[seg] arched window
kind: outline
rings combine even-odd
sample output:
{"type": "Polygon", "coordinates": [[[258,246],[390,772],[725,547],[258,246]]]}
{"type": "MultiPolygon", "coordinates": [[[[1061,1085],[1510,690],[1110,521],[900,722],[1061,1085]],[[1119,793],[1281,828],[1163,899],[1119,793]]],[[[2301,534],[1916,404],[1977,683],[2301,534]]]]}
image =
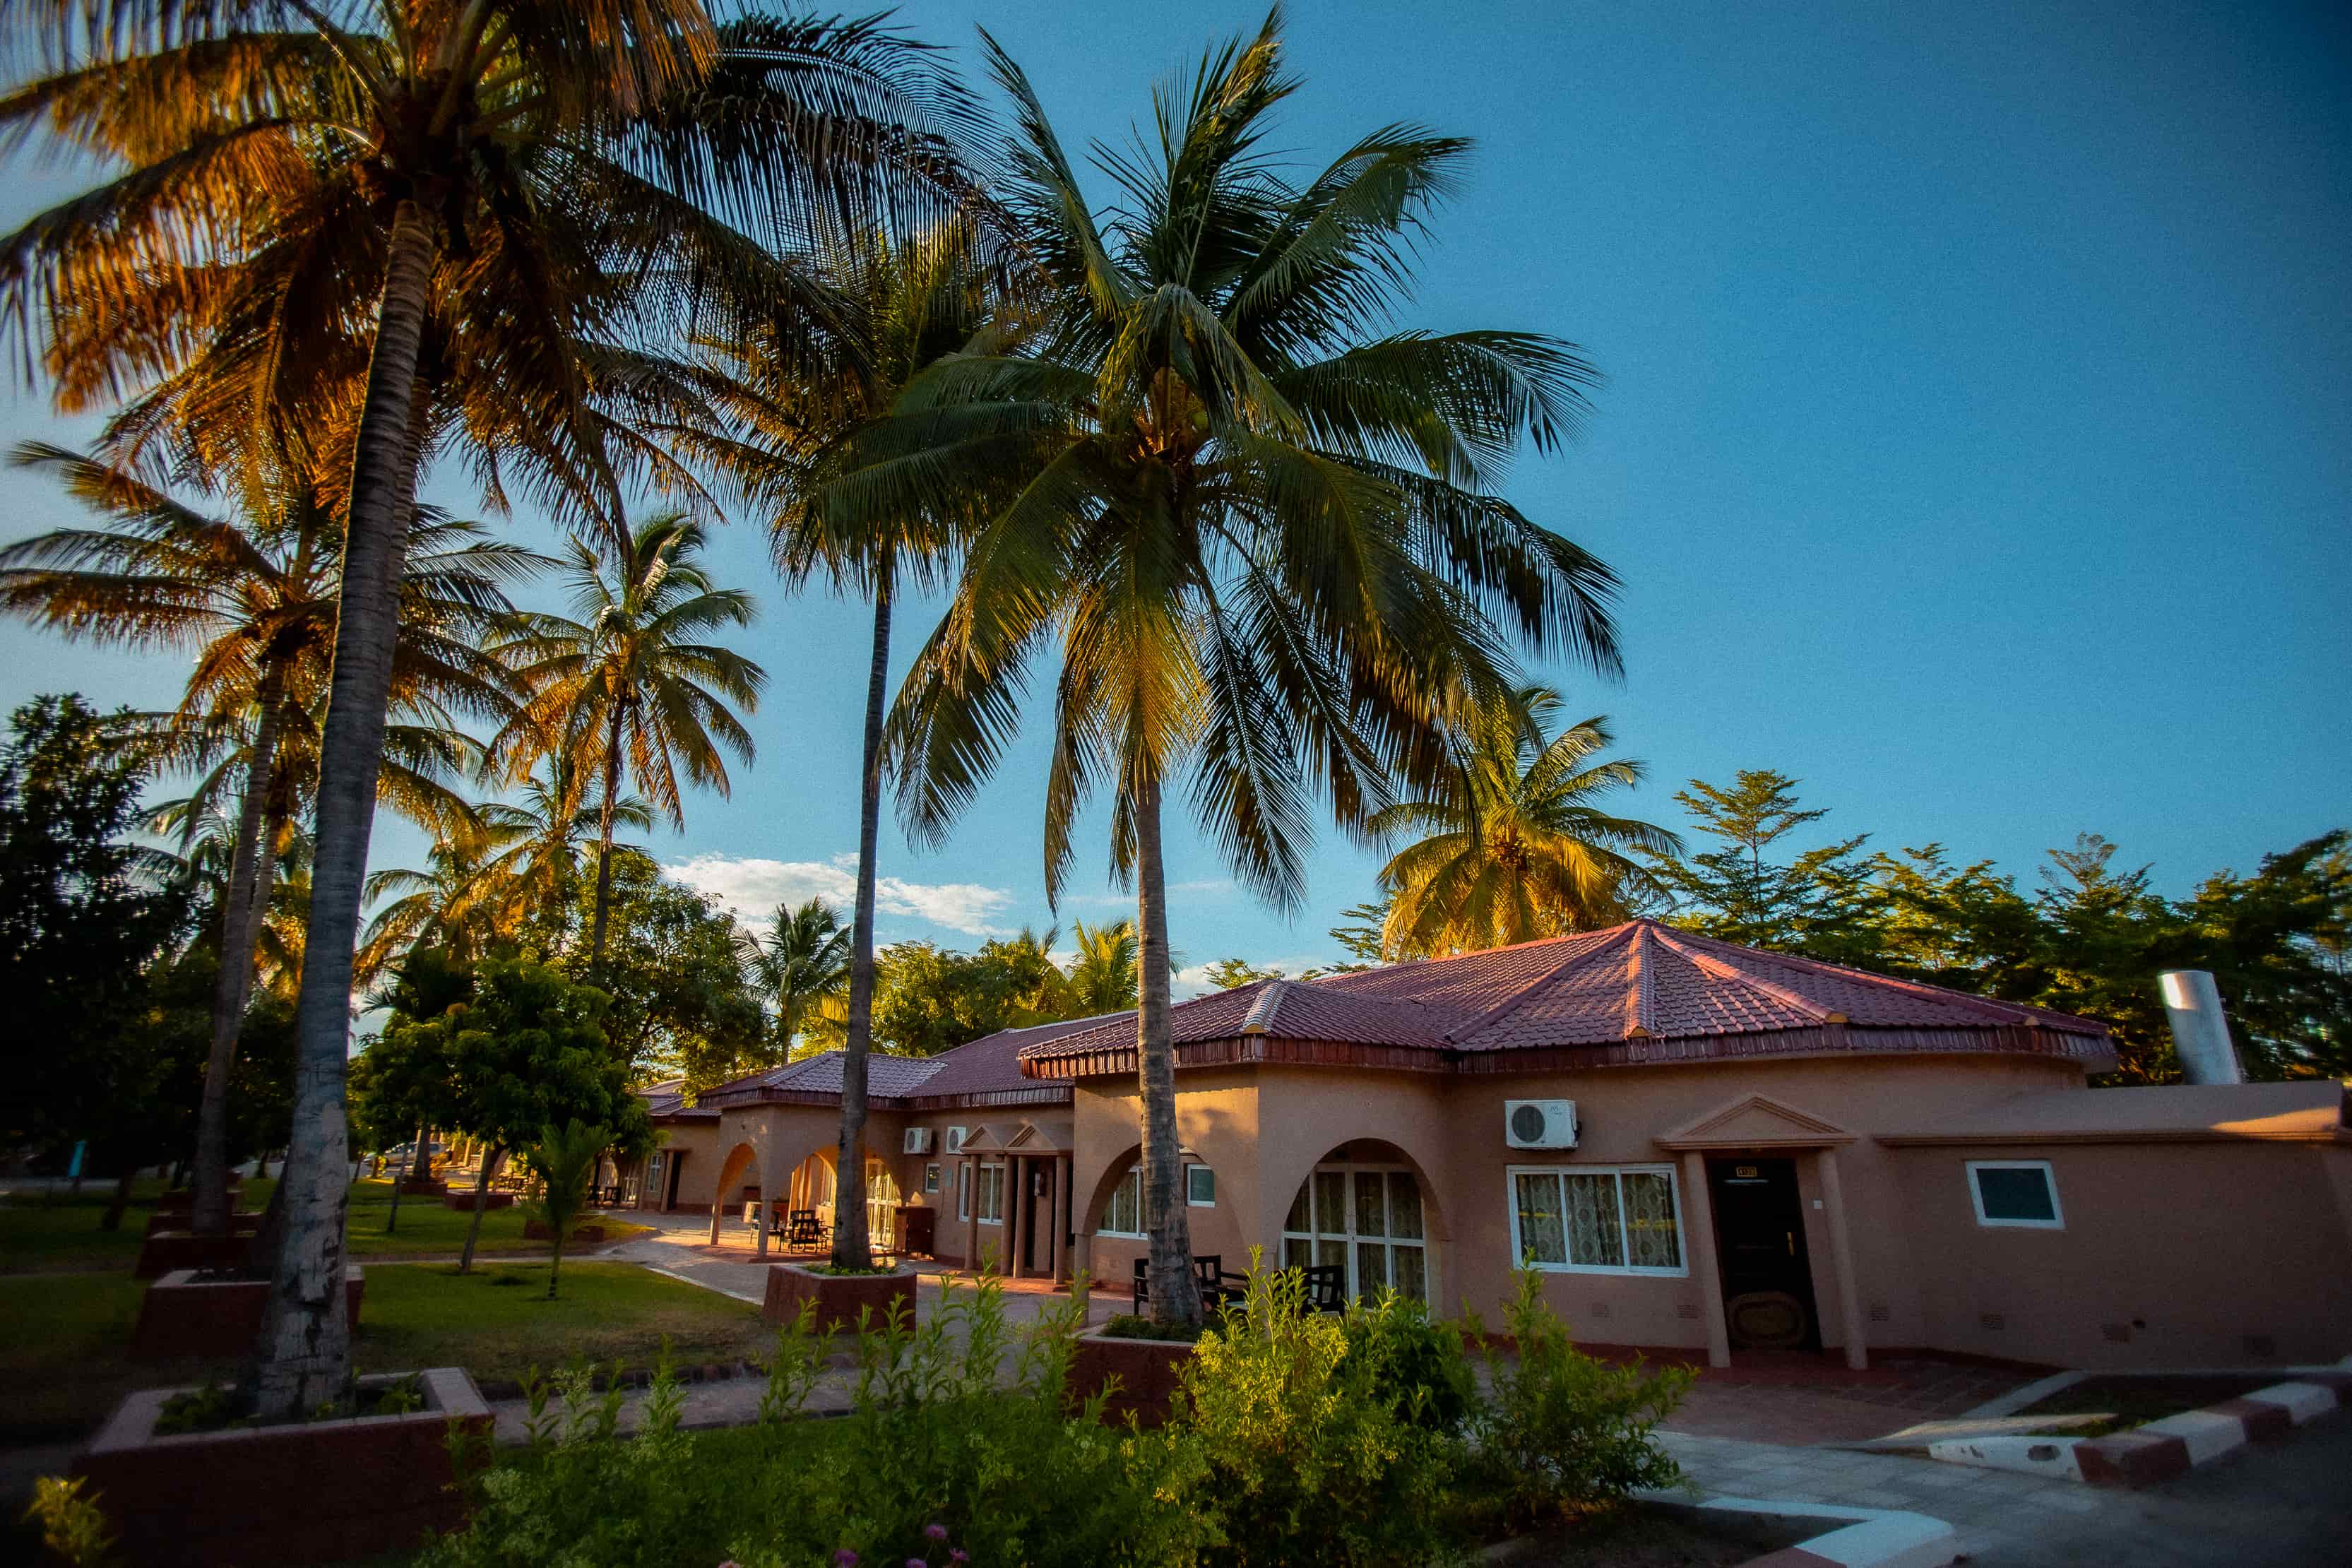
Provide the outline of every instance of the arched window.
{"type": "Polygon", "coordinates": [[[1430,1274],[1422,1197],[1415,1176],[1403,1166],[1339,1163],[1319,1165],[1299,1188],[1286,1219],[1283,1236],[1284,1267],[1345,1264],[1350,1296],[1370,1296],[1385,1286],[1414,1300],[1427,1300],[1430,1274]]]}

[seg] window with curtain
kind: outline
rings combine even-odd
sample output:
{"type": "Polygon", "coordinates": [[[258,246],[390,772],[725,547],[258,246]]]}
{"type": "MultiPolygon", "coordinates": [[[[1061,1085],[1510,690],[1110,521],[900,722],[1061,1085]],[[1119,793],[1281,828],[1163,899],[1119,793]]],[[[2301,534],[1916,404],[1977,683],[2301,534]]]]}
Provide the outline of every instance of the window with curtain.
{"type": "Polygon", "coordinates": [[[1004,1200],[1005,1167],[1001,1164],[984,1164],[979,1167],[978,1195],[980,1223],[1002,1224],[1004,1217],[1004,1200]]]}
{"type": "Polygon", "coordinates": [[[1297,1192],[1284,1226],[1283,1267],[1344,1265],[1347,1270],[1349,1295],[1370,1298],[1385,1287],[1415,1300],[1426,1300],[1429,1287],[1427,1244],[1421,1195],[1412,1173],[1399,1167],[1335,1164],[1316,1169],[1297,1192]]]}
{"type": "Polygon", "coordinates": [[[1513,1167],[1513,1256],[1539,1268],[1570,1271],[1682,1275],[1687,1272],[1681,1244],[1674,1173],[1671,1167],[1513,1167]]]}
{"type": "Polygon", "coordinates": [[[1132,1238],[1139,1238],[1145,1235],[1140,1165],[1130,1168],[1113,1190],[1097,1233],[1106,1236],[1132,1238]]]}

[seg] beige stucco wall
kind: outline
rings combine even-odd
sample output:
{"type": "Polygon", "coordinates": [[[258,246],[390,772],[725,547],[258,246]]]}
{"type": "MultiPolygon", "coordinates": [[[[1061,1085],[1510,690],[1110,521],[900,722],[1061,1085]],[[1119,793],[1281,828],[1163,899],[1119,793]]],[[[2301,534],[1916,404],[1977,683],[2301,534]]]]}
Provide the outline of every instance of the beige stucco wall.
{"type": "MultiPolygon", "coordinates": [[[[1560,1164],[1676,1164],[1654,1139],[1758,1093],[1858,1132],[1915,1127],[1955,1110],[2032,1090],[2081,1085],[2080,1070],[2061,1063],[1996,1058],[1904,1058],[1711,1064],[1522,1077],[1464,1077],[1289,1068],[1184,1074],[1179,1079],[1179,1134],[1220,1170],[1221,1223],[1239,1244],[1211,1248],[1196,1229],[1195,1250],[1244,1253],[1253,1241],[1276,1258],[1289,1202],[1312,1168],[1345,1147],[1364,1159],[1400,1159],[1420,1174],[1431,1241],[1432,1300],[1451,1313],[1473,1312],[1493,1324],[1511,1289],[1509,1167],[1560,1164]],[[1579,1103],[1580,1148],[1557,1153],[1508,1149],[1502,1135],[1505,1100],[1564,1097],[1579,1103]]],[[[1863,1138],[1837,1151],[1868,1344],[1908,1347],[1927,1343],[1927,1314],[1889,1152],[1863,1138]]],[[[1706,1312],[1696,1267],[1683,1277],[1547,1273],[1544,1294],[1582,1342],[1705,1350],[1706,1312]]],[[[1079,1084],[1076,1099],[1080,1191],[1099,1190],[1135,1155],[1137,1097],[1131,1082],[1101,1079],[1079,1084]]],[[[1842,1346],[1825,1213],[1811,1152],[1781,1151],[1796,1162],[1824,1346],[1842,1346]]],[[[1097,1279],[1123,1279],[1135,1245],[1093,1239],[1097,1279]]]]}
{"type": "Polygon", "coordinates": [[[708,1211],[719,1170],[719,1130],[716,1123],[671,1124],[659,1129],[665,1169],[656,1184],[650,1175],[639,1194],[640,1207],[654,1209],[661,1207],[667,1194],[667,1166],[682,1153],[687,1157],[680,1172],[677,1207],[681,1211],[708,1211]]]}
{"type": "Polygon", "coordinates": [[[2022,1145],[1907,1148],[1893,1152],[1921,1274],[1927,1342],[1944,1349],[2072,1367],[2221,1366],[2330,1362],[2352,1351],[2352,1242],[2341,1195],[2352,1184],[2352,1149],[2291,1142],[2022,1145]],[[2048,1161],[2064,1228],[1986,1227],[1977,1223],[1965,1171],[1969,1159],[2048,1161]]]}

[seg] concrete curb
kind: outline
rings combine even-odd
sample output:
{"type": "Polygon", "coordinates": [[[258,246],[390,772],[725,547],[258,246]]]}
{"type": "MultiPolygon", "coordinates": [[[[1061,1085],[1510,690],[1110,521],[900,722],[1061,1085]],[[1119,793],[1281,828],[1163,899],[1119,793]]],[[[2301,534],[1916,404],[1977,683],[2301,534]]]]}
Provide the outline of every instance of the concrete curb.
{"type": "Polygon", "coordinates": [[[1958,1560],[1960,1547],[1955,1527],[1943,1521],[1907,1511],[1867,1509],[1806,1501],[1714,1497],[1694,1503],[1686,1493],[1661,1490],[1636,1494],[1645,1500],[1727,1510],[1846,1521],[1837,1528],[1789,1547],[1747,1560],[1738,1568],[1943,1568],[1958,1560]]]}
{"type": "Polygon", "coordinates": [[[2352,1357],[2347,1357],[2336,1369],[2311,1373],[2217,1405],[2152,1421],[2132,1430],[2097,1438],[2071,1438],[2056,1436],[1994,1435],[1932,1442],[1926,1447],[1928,1457],[1941,1461],[2017,1472],[2108,1488],[2139,1488],[2168,1480],[2256,1442],[2274,1440],[2352,1400],[2352,1357]]]}

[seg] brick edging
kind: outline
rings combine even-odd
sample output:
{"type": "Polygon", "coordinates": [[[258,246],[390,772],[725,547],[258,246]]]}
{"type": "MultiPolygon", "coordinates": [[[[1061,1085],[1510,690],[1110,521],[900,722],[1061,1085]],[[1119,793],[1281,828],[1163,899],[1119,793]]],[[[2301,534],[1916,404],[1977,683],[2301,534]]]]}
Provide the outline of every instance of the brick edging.
{"type": "Polygon", "coordinates": [[[2096,1438],[2005,1435],[1934,1442],[1927,1446],[1928,1457],[1943,1461],[2041,1475],[2106,1488],[2139,1488],[2166,1481],[2256,1442],[2269,1442],[2352,1401],[2352,1356],[2334,1369],[2310,1371],[2235,1399],[2150,1422],[2131,1430],[2096,1438]]]}

